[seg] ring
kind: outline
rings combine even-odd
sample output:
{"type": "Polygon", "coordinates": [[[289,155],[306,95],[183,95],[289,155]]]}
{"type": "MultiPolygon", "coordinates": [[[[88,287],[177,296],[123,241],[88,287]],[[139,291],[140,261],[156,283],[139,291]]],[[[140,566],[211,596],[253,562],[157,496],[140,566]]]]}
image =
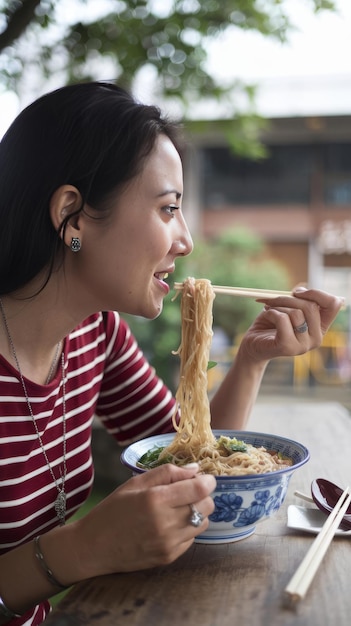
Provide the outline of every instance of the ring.
{"type": "Polygon", "coordinates": [[[202,523],[204,519],[204,517],[196,508],[193,504],[188,505],[190,506],[192,513],[189,520],[191,525],[195,527],[199,527],[202,523]]]}
{"type": "Polygon", "coordinates": [[[293,328],[296,333],[304,333],[308,331],[308,325],[305,319],[304,323],[299,326],[293,328]]]}

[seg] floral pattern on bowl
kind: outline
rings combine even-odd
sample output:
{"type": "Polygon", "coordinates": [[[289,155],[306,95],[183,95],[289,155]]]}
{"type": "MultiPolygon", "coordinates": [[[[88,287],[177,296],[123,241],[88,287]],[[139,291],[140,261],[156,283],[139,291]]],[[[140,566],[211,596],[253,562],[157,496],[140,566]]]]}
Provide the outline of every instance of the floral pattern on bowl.
{"type": "Polygon", "coordinates": [[[234,492],[222,494],[218,496],[214,496],[214,500],[216,508],[215,511],[209,518],[212,522],[230,522],[234,521],[233,527],[239,527],[254,523],[262,518],[279,509],[281,504],[282,487],[280,485],[273,496],[268,489],[262,490],[258,490],[254,495],[254,499],[248,508],[243,508],[243,498],[234,492]]]}

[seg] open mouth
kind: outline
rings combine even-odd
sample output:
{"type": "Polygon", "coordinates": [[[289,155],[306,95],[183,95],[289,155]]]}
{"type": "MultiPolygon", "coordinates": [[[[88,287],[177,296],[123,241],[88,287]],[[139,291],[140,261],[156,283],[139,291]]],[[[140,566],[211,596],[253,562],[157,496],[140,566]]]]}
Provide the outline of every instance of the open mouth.
{"type": "Polygon", "coordinates": [[[164,281],[168,276],[169,275],[168,272],[162,272],[158,273],[155,273],[154,276],[159,280],[164,281]]]}

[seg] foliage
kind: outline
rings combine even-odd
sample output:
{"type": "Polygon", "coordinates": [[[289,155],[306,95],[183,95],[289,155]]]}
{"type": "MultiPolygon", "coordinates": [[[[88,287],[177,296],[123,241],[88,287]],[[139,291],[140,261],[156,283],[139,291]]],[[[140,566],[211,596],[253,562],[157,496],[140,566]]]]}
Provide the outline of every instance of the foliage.
{"type": "MultiPolygon", "coordinates": [[[[242,228],[229,231],[210,242],[200,241],[195,242],[194,252],[188,257],[177,260],[176,271],[172,276],[172,282],[182,282],[186,277],[207,278],[214,284],[264,288],[287,289],[291,286],[285,269],[280,264],[266,256],[266,252],[263,243],[255,234],[242,228]]],[[[157,320],[149,321],[125,316],[146,355],[161,377],[173,390],[176,388],[179,358],[171,353],[177,350],[180,343],[180,299],[173,300],[174,291],[165,299],[163,312],[157,320]]],[[[250,299],[219,295],[215,298],[213,310],[214,325],[223,329],[232,344],[237,336],[245,331],[263,306],[250,299]]]]}
{"type": "MultiPolygon", "coordinates": [[[[131,89],[136,79],[147,70],[154,88],[153,101],[170,99],[185,116],[190,105],[200,99],[223,100],[230,106],[228,117],[239,120],[228,137],[236,152],[246,153],[247,146],[253,146],[253,156],[261,156],[257,135],[261,127],[261,121],[254,113],[254,88],[237,80],[225,86],[219,84],[206,68],[208,41],[219,37],[229,30],[235,36],[238,29],[253,31],[284,41],[292,26],[287,15],[288,0],[196,0],[102,0],[98,3],[90,0],[0,0],[0,84],[18,93],[24,81],[26,89],[32,89],[36,79],[55,77],[61,84],[93,79],[110,78],[131,89]],[[237,96],[241,98],[245,92],[248,114],[241,115],[237,96]]],[[[305,0],[315,12],[333,8],[332,0],[305,0]]],[[[236,71],[233,62],[233,77],[236,71]]]]}

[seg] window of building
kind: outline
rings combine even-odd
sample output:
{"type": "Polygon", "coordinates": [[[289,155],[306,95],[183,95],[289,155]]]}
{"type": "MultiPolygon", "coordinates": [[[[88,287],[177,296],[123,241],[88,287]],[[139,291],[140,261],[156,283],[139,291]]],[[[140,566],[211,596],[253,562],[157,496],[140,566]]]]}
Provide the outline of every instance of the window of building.
{"type": "Polygon", "coordinates": [[[326,144],[279,145],[268,146],[269,154],[268,158],[258,161],[236,157],[227,147],[209,147],[202,149],[201,155],[202,165],[202,202],[204,207],[214,210],[233,205],[251,205],[256,206],[300,204],[310,205],[311,199],[311,184],[312,176],[317,174],[322,186],[325,204],[351,204],[351,143],[334,143],[326,144]]]}
{"type": "Polygon", "coordinates": [[[325,173],[324,192],[324,199],[326,204],[347,205],[351,204],[351,143],[331,143],[323,147],[323,168],[325,173]]]}
{"type": "Polygon", "coordinates": [[[310,187],[310,177],[313,160],[313,151],[307,146],[290,145],[290,146],[270,146],[268,158],[258,161],[254,161],[236,157],[229,148],[221,147],[213,147],[204,149],[202,154],[203,172],[203,179],[202,184],[204,205],[209,208],[219,208],[224,205],[238,204],[255,205],[299,203],[305,203],[309,201],[310,187]]]}

